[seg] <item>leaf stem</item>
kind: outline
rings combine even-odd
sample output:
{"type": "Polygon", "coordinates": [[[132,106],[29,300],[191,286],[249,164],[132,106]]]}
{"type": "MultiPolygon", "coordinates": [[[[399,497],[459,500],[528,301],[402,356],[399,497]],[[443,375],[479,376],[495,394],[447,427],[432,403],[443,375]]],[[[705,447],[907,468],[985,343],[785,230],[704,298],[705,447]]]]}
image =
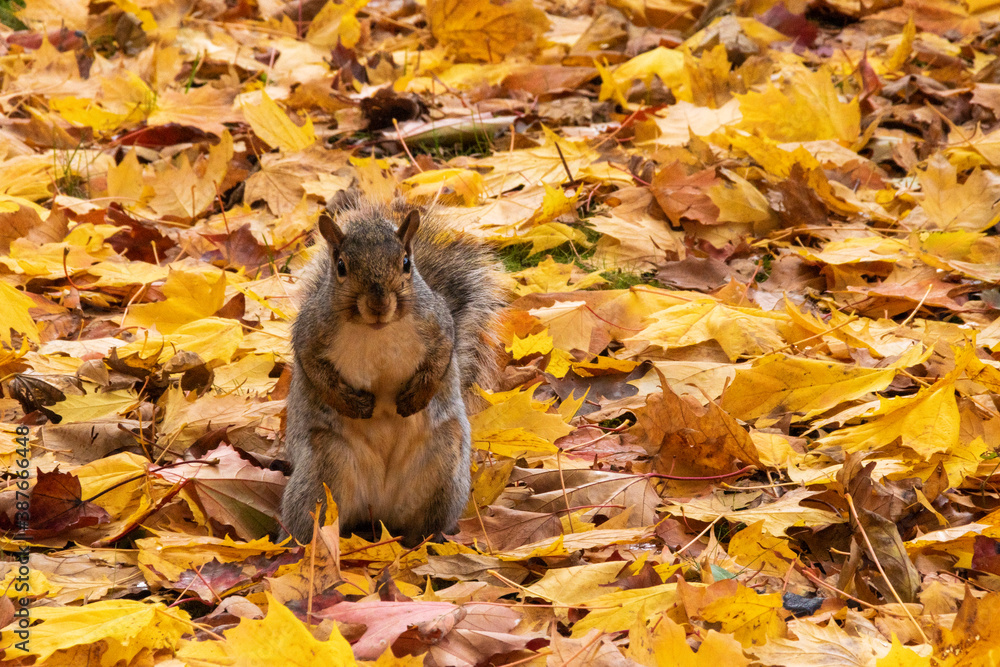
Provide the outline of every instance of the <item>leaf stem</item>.
{"type": "Polygon", "coordinates": [[[645,473],[638,475],[642,477],[651,477],[681,481],[691,481],[712,480],[723,479],[740,475],[756,468],[753,466],[746,466],[739,470],[723,474],[708,476],[680,476],[658,473],[645,473]]]}
{"type": "Polygon", "coordinates": [[[867,547],[869,554],[875,563],[877,568],[896,600],[900,605],[906,615],[916,628],[924,642],[929,644],[930,641],[905,604],[895,589],[893,585],[887,576],[861,523],[850,493],[846,493],[845,496],[852,515],[857,523],[858,530],[862,536],[867,547]]]}

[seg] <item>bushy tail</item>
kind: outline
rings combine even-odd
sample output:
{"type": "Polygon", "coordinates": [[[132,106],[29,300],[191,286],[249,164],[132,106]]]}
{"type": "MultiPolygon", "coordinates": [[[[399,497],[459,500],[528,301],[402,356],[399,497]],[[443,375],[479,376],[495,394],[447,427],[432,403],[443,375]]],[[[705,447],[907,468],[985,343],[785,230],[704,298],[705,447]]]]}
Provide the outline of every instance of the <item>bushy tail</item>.
{"type": "Polygon", "coordinates": [[[485,387],[496,372],[499,340],[497,329],[497,316],[504,303],[504,291],[496,258],[488,248],[434,220],[432,216],[422,221],[413,246],[414,262],[420,275],[433,290],[443,296],[448,304],[456,327],[456,357],[459,362],[463,390],[468,390],[475,383],[485,387]]]}

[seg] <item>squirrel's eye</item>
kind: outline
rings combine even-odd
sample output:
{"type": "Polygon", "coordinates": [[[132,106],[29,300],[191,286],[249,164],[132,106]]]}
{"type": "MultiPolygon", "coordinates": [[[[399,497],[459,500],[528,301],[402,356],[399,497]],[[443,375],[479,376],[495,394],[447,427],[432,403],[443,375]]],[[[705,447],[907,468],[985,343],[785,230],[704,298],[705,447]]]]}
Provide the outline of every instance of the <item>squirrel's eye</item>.
{"type": "Polygon", "coordinates": [[[404,256],[402,268],[405,273],[409,273],[411,268],[411,264],[409,256],[404,256]]]}
{"type": "Polygon", "coordinates": [[[337,272],[339,277],[345,277],[347,273],[347,268],[345,262],[341,259],[337,259],[337,272]]]}

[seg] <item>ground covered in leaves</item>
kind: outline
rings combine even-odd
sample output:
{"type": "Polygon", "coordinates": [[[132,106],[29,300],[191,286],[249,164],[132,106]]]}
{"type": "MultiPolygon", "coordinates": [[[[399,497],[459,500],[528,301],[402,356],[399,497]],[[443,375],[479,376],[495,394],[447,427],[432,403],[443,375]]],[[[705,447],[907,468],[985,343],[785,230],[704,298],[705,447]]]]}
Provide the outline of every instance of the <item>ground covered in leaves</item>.
{"type": "Polygon", "coordinates": [[[645,0],[496,0],[213,1],[0,0],[0,311],[0,527],[4,664],[89,665],[483,665],[994,665],[1000,663],[1000,288],[1000,59],[1000,9],[987,0],[645,0]],[[296,291],[323,204],[348,187],[433,205],[455,230],[492,244],[505,266],[511,302],[503,317],[501,373],[471,418],[475,448],[473,496],[454,540],[407,550],[386,533],[374,544],[324,528],[309,546],[273,540],[287,470],[282,444],[296,291]]]}

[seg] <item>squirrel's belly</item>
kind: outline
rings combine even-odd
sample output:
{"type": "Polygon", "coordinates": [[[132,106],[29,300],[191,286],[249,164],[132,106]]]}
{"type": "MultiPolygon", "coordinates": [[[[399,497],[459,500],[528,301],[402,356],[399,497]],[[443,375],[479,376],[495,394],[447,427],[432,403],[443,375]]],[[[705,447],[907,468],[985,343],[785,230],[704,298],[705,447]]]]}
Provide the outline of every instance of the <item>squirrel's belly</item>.
{"type": "Polygon", "coordinates": [[[352,492],[348,514],[358,513],[361,519],[368,517],[370,511],[377,517],[408,515],[408,508],[418,509],[423,506],[420,480],[426,476],[423,466],[427,465],[426,442],[431,435],[429,417],[426,411],[421,412],[406,418],[395,415],[390,418],[374,420],[343,420],[342,436],[352,444],[351,452],[355,467],[350,483],[352,492]]]}

